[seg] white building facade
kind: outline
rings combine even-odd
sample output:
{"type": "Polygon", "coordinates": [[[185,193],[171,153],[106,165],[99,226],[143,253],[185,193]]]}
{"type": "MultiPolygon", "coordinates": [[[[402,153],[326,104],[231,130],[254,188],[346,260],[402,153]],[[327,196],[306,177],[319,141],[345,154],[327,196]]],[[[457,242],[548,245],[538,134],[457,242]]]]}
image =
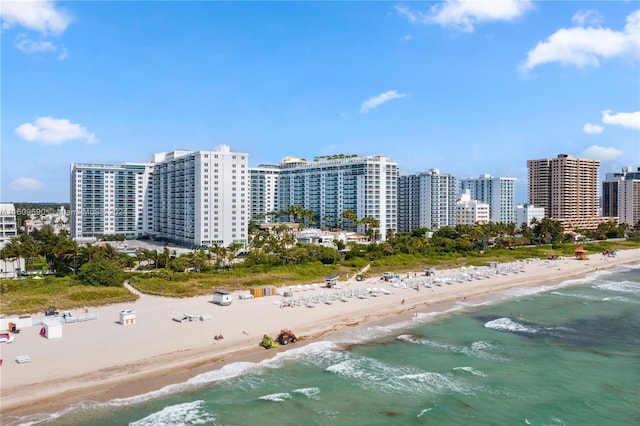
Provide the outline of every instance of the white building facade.
{"type": "Polygon", "coordinates": [[[439,169],[431,169],[430,171],[407,176],[401,176],[399,183],[399,193],[401,194],[402,204],[399,208],[399,215],[403,221],[398,228],[403,232],[409,232],[417,228],[428,228],[434,230],[446,226],[455,226],[456,220],[457,185],[455,176],[447,174],[441,174],[439,169]]]}
{"type": "Polygon", "coordinates": [[[91,240],[103,235],[113,235],[122,234],[131,239],[150,234],[152,222],[152,201],[151,182],[154,166],[150,163],[99,164],[95,163],[72,163],[71,168],[70,202],[71,207],[69,224],[71,237],[77,240],[91,240]]]}
{"type": "Polygon", "coordinates": [[[602,215],[608,217],[617,217],[619,223],[624,223],[630,226],[634,226],[640,223],[640,167],[634,172],[631,167],[624,167],[620,173],[607,173],[605,181],[602,184],[602,194],[603,210],[602,215]]]}
{"type": "Polygon", "coordinates": [[[516,223],[514,214],[515,208],[515,185],[516,179],[507,177],[493,177],[487,173],[476,178],[461,179],[460,184],[461,191],[470,190],[471,199],[483,202],[489,205],[489,220],[494,223],[516,223]]]}
{"type": "Polygon", "coordinates": [[[17,236],[16,211],[14,204],[10,203],[0,203],[0,250],[12,239],[17,236]]]}
{"type": "Polygon", "coordinates": [[[169,241],[192,247],[237,243],[246,244],[248,236],[249,202],[249,187],[248,154],[231,152],[228,146],[222,145],[213,151],[189,151],[183,150],[154,154],[151,163],[97,164],[75,163],[71,165],[71,236],[77,240],[95,239],[100,236],[122,234],[131,239],[147,237],[169,241]]]}
{"type": "Polygon", "coordinates": [[[228,146],[222,144],[216,151],[178,151],[156,154],[154,158],[154,175],[153,179],[154,211],[153,233],[154,238],[171,241],[179,244],[196,247],[215,245],[227,246],[232,243],[247,244],[250,209],[249,202],[249,181],[248,154],[231,152],[228,146]]]}
{"type": "Polygon", "coordinates": [[[258,223],[270,223],[276,220],[274,213],[276,213],[278,208],[278,203],[280,167],[272,165],[260,165],[259,167],[249,169],[250,177],[250,216],[252,220],[258,223]]]}
{"type": "MultiPolygon", "coordinates": [[[[353,225],[341,219],[341,214],[348,209],[355,212],[358,220],[369,218],[377,220],[379,224],[376,234],[378,239],[384,241],[388,230],[397,230],[397,184],[398,174],[397,163],[384,156],[337,156],[317,158],[310,162],[296,157],[288,157],[276,166],[279,170],[273,196],[275,211],[287,211],[292,205],[313,211],[315,218],[306,225],[322,228],[335,228],[340,227],[351,230],[356,229],[353,225]]],[[[260,189],[252,189],[252,213],[268,213],[269,205],[264,201],[264,212],[253,208],[260,205],[257,201],[254,205],[254,194],[259,195],[260,189]]],[[[269,173],[276,174],[272,166],[261,166],[251,171],[253,176],[269,173]]],[[[363,233],[367,232],[366,225],[358,225],[357,231],[363,233]]],[[[287,221],[292,218],[280,218],[287,221]]],[[[269,181],[264,180],[264,186],[269,181]]],[[[265,194],[269,193],[265,188],[265,194]]]]}
{"type": "Polygon", "coordinates": [[[540,222],[545,216],[545,209],[542,207],[537,207],[532,205],[524,204],[516,205],[515,211],[515,225],[518,227],[522,226],[523,223],[529,227],[534,219],[540,222]]]}
{"type": "Polygon", "coordinates": [[[464,190],[456,204],[456,225],[478,225],[487,224],[490,220],[490,208],[488,204],[472,199],[469,190],[464,190]]]}

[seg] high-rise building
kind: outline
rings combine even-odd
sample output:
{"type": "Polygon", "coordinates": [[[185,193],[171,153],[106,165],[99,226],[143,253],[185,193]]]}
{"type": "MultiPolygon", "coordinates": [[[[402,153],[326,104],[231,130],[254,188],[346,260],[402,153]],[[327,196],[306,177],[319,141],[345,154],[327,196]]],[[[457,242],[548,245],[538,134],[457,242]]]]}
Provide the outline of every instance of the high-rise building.
{"type": "Polygon", "coordinates": [[[489,205],[489,221],[496,223],[515,223],[515,185],[516,179],[507,177],[495,177],[485,174],[477,178],[469,178],[460,180],[461,191],[469,190],[471,199],[480,201],[489,205]]]}
{"type": "Polygon", "coordinates": [[[258,182],[259,187],[250,189],[252,193],[251,204],[253,218],[270,212],[271,207],[267,201],[267,197],[273,197],[274,210],[280,212],[288,210],[293,206],[299,206],[314,213],[315,218],[308,220],[308,225],[323,228],[341,227],[364,233],[368,230],[366,224],[355,225],[341,217],[343,212],[350,210],[355,212],[358,221],[367,218],[376,219],[378,223],[377,237],[384,242],[388,230],[397,230],[397,164],[386,157],[379,155],[362,157],[337,155],[328,157],[320,157],[311,161],[289,156],[276,166],[261,166],[251,170],[252,182],[258,182]],[[268,188],[268,184],[275,185],[273,189],[268,188]]]}
{"type": "Polygon", "coordinates": [[[562,223],[566,230],[577,229],[594,229],[600,223],[609,219],[599,216],[598,189],[598,172],[600,165],[600,160],[582,159],[576,158],[566,154],[559,154],[556,158],[552,158],[527,161],[528,172],[529,204],[545,208],[545,216],[562,223]]]}
{"type": "Polygon", "coordinates": [[[640,223],[640,167],[634,172],[631,167],[624,167],[621,172],[611,173],[607,173],[606,178],[602,184],[602,198],[603,216],[618,217],[619,223],[624,223],[631,226],[634,226],[640,223]]]}
{"type": "Polygon", "coordinates": [[[279,181],[280,171],[280,167],[276,165],[260,165],[258,168],[249,168],[250,178],[250,216],[252,220],[258,223],[265,223],[276,222],[275,214],[278,208],[279,181]]]}
{"type": "Polygon", "coordinates": [[[249,187],[248,154],[231,152],[228,146],[222,145],[215,151],[189,151],[181,150],[155,154],[150,163],[96,164],[75,163],[71,165],[71,236],[78,240],[94,238],[104,235],[124,234],[128,238],[150,237],[193,247],[247,242],[249,213],[249,187]]]}
{"type": "Polygon", "coordinates": [[[71,205],[70,220],[70,233],[73,238],[79,240],[94,239],[100,236],[120,234],[130,238],[136,238],[147,235],[152,231],[152,216],[152,194],[150,182],[154,166],[150,163],[101,164],[91,163],[72,163],[71,170],[70,201],[71,205]]]}
{"type": "Polygon", "coordinates": [[[417,228],[424,228],[435,229],[445,226],[455,226],[456,220],[457,185],[455,176],[447,174],[441,174],[438,169],[432,169],[428,172],[400,176],[398,186],[399,200],[398,215],[399,219],[398,228],[399,232],[409,232],[417,228]]]}
{"type": "Polygon", "coordinates": [[[16,210],[14,204],[10,203],[0,203],[0,250],[13,238],[17,236],[16,214],[16,210]]]}

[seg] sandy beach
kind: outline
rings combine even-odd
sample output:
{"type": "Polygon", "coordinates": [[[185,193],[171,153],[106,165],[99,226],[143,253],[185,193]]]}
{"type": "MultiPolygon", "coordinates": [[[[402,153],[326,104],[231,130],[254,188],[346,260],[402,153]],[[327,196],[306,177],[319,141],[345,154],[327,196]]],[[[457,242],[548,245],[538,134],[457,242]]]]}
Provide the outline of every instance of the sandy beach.
{"type": "MultiPolygon", "coordinates": [[[[510,288],[552,284],[623,264],[637,264],[640,260],[640,249],[618,251],[615,257],[605,257],[598,253],[583,261],[569,257],[553,260],[534,259],[487,267],[435,271],[435,276],[428,277],[422,272],[400,274],[396,279],[387,282],[378,275],[359,282],[353,279],[338,282],[337,288],[329,289],[318,283],[314,285],[285,287],[294,297],[286,298],[279,295],[248,299],[238,298],[249,291],[235,293],[231,306],[220,306],[212,303],[213,296],[179,299],[143,295],[134,303],[113,305],[70,313],[76,316],[92,314],[98,319],[62,325],[62,337],[50,339],[40,336],[41,325],[22,328],[11,343],[0,343],[0,353],[4,361],[0,369],[0,412],[2,417],[54,412],[83,400],[102,401],[127,397],[158,389],[236,361],[259,361],[288,348],[323,339],[330,333],[403,315],[444,311],[453,304],[469,298],[483,297],[510,288]],[[266,350],[258,345],[265,334],[275,337],[281,328],[291,328],[301,340],[295,345],[266,350]],[[135,310],[135,324],[125,326],[119,322],[122,310],[135,310]],[[204,318],[180,323],[171,319],[180,313],[204,318]],[[15,358],[25,354],[31,359],[28,363],[18,363],[15,358]],[[213,339],[222,334],[223,339],[213,339]]],[[[44,314],[32,316],[34,320],[44,318],[44,314]]]]}

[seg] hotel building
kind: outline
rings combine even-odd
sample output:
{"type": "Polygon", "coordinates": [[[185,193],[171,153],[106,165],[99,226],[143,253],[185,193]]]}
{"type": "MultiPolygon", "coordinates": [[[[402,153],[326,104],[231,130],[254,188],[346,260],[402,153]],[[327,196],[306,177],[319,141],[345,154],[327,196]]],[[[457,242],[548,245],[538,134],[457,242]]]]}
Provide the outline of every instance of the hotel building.
{"type": "Polygon", "coordinates": [[[382,241],[386,240],[387,230],[397,230],[397,185],[398,173],[397,164],[384,156],[338,156],[320,157],[310,161],[294,157],[287,157],[280,164],[273,166],[261,166],[251,170],[251,211],[254,218],[275,211],[285,211],[295,205],[314,212],[315,219],[306,224],[321,228],[334,228],[339,227],[365,233],[366,225],[355,226],[339,217],[345,210],[355,211],[358,220],[365,218],[373,218],[379,222],[377,238],[382,241]],[[260,186],[253,187],[254,182],[260,186]],[[274,209],[270,211],[272,202],[274,209]]]}
{"type": "Polygon", "coordinates": [[[489,205],[489,221],[496,223],[515,223],[515,178],[501,177],[493,177],[485,173],[478,178],[461,179],[460,183],[461,191],[469,190],[471,199],[480,201],[489,205]]]}
{"type": "Polygon", "coordinates": [[[124,234],[128,239],[148,237],[194,247],[247,242],[249,214],[249,185],[248,154],[231,152],[228,146],[222,145],[215,151],[191,151],[181,150],[155,154],[151,163],[127,163],[120,165],[75,163],[71,165],[71,236],[77,240],[95,238],[101,235],[124,234]]]}

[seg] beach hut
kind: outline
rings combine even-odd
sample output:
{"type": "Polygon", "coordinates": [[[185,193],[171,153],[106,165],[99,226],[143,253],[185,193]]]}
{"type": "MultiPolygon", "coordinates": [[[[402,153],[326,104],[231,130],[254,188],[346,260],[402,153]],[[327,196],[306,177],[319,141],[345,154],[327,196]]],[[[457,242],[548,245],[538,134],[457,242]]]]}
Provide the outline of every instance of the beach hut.
{"type": "Polygon", "coordinates": [[[59,321],[53,320],[43,320],[42,323],[43,325],[40,331],[41,336],[48,338],[46,339],[58,338],[62,338],[62,325],[59,321]]]}
{"type": "Polygon", "coordinates": [[[123,310],[121,311],[120,312],[120,324],[125,325],[131,325],[135,324],[136,320],[136,312],[133,310],[123,310]]]}
{"type": "Polygon", "coordinates": [[[335,287],[337,283],[338,277],[337,275],[329,275],[325,277],[325,285],[327,288],[331,288],[335,287]]]}
{"type": "Polygon", "coordinates": [[[581,260],[588,260],[588,256],[587,255],[586,250],[583,249],[583,247],[577,247],[574,251],[574,252],[576,259],[581,260]]]}

